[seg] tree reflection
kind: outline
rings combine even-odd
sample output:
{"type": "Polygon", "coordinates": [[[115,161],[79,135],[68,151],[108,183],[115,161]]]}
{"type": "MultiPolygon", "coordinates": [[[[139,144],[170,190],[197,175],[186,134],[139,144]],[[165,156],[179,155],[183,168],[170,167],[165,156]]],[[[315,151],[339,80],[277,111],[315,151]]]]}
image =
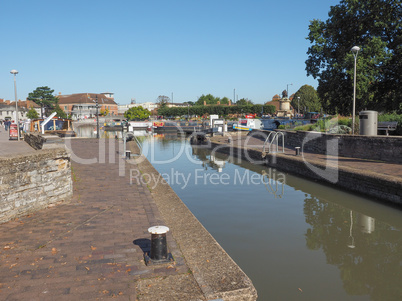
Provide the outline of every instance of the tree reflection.
{"type": "Polygon", "coordinates": [[[322,201],[310,195],[305,195],[304,212],[306,221],[310,226],[305,234],[307,247],[311,250],[317,250],[322,249],[325,254],[329,264],[335,265],[339,268],[345,291],[351,295],[369,295],[374,300],[402,300],[402,235],[401,231],[385,223],[376,221],[374,231],[374,220],[360,213],[352,211],[336,204],[322,201]]]}

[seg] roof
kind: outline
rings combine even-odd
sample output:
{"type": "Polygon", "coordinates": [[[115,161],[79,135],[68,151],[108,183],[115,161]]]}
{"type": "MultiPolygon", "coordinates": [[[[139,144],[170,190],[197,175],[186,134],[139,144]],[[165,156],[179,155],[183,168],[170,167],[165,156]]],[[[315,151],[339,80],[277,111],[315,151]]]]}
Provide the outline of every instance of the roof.
{"type": "Polygon", "coordinates": [[[95,103],[95,102],[96,96],[99,104],[117,105],[117,103],[111,98],[106,97],[104,94],[90,93],[76,93],[78,94],[64,95],[58,95],[59,100],[58,103],[60,105],[74,104],[78,104],[95,103]]]}

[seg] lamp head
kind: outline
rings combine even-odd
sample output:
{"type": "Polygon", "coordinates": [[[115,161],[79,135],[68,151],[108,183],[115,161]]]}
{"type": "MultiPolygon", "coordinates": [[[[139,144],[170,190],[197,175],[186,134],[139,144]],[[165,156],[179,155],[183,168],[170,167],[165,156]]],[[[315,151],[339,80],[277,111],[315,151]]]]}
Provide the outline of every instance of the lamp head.
{"type": "Polygon", "coordinates": [[[18,71],[14,69],[10,71],[10,73],[15,75],[18,74],[18,71]]]}
{"type": "Polygon", "coordinates": [[[359,50],[360,52],[360,47],[356,46],[353,46],[351,50],[352,52],[357,53],[359,50]]]}

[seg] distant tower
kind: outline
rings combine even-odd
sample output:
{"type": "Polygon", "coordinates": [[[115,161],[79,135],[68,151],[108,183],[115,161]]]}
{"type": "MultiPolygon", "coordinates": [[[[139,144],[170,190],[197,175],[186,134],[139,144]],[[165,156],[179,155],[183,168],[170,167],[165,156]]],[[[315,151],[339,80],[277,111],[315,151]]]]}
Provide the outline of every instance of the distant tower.
{"type": "Polygon", "coordinates": [[[131,104],[136,104],[136,99],[135,98],[131,98],[131,104]]]}

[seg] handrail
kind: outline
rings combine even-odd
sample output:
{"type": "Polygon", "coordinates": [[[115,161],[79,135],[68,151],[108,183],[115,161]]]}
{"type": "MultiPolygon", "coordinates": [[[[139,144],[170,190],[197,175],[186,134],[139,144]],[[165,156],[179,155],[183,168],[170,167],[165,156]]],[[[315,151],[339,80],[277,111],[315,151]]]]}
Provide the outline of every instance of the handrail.
{"type": "Polygon", "coordinates": [[[286,152],[285,151],[284,144],[284,134],[281,132],[273,132],[272,130],[268,136],[265,141],[263,147],[262,153],[265,154],[266,146],[267,142],[268,143],[269,153],[271,153],[271,146],[276,140],[276,152],[274,153],[278,153],[279,151],[279,136],[281,136],[282,140],[282,153],[286,152]],[[272,134],[273,136],[271,141],[269,140],[271,136],[272,134]]]}
{"type": "Polygon", "coordinates": [[[124,145],[123,149],[124,151],[122,155],[124,158],[126,155],[126,146],[127,134],[129,134],[129,133],[133,135],[134,139],[137,144],[139,148],[140,152],[139,154],[133,154],[133,156],[141,156],[142,154],[142,146],[138,139],[134,134],[133,132],[125,132],[124,134],[123,132],[123,137],[124,145]]]}
{"type": "Polygon", "coordinates": [[[139,141],[137,137],[134,135],[134,138],[138,146],[140,151],[139,156],[143,155],[142,154],[142,145],[139,141]]]}

